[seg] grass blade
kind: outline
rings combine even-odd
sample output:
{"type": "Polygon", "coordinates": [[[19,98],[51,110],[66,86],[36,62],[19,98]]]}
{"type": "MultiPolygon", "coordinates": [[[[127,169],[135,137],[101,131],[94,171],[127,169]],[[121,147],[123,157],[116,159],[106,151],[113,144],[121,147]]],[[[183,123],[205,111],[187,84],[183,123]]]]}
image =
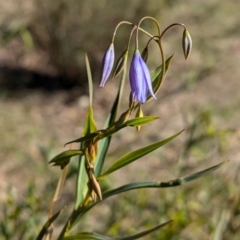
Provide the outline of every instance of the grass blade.
{"type": "Polygon", "coordinates": [[[123,125],[123,127],[128,126],[135,127],[144,125],[151,122],[159,119],[159,117],[153,116],[145,116],[143,117],[137,117],[133,119],[126,121],[123,125]]]}
{"type": "Polygon", "coordinates": [[[82,239],[91,240],[133,240],[138,239],[159,229],[163,227],[172,222],[172,220],[171,220],[164,223],[147,230],[141,232],[133,235],[121,238],[115,237],[109,237],[101,235],[96,233],[86,232],[82,232],[69,236],[64,237],[63,240],[78,240],[82,239]]]}
{"type": "Polygon", "coordinates": [[[57,212],[49,219],[48,220],[44,225],[38,235],[36,239],[37,240],[42,240],[45,234],[48,233],[48,229],[51,225],[56,219],[62,211],[63,209],[63,208],[57,212]]]}
{"type": "Polygon", "coordinates": [[[92,106],[93,98],[93,84],[91,71],[89,61],[88,56],[89,55],[85,54],[85,59],[87,74],[88,79],[89,93],[89,102],[90,106],[92,106]]]}
{"type": "Polygon", "coordinates": [[[151,233],[157,230],[158,230],[163,227],[172,222],[172,220],[170,220],[166,222],[156,226],[150,229],[146,230],[134,235],[127,237],[122,238],[119,240],[132,240],[139,239],[141,237],[146,236],[146,235],[151,233]]]}
{"type": "Polygon", "coordinates": [[[69,236],[64,237],[63,240],[79,240],[83,239],[88,240],[120,240],[120,238],[116,238],[108,237],[95,233],[87,232],[82,232],[69,236]]]}
{"type": "Polygon", "coordinates": [[[217,169],[227,162],[223,162],[221,163],[216,165],[199,172],[188,175],[187,176],[176,179],[166,182],[143,182],[131,183],[109,191],[104,193],[103,194],[103,199],[105,199],[116,194],[117,194],[128,191],[141,188],[162,188],[175,187],[183,184],[198,178],[204,175],[217,169]]]}

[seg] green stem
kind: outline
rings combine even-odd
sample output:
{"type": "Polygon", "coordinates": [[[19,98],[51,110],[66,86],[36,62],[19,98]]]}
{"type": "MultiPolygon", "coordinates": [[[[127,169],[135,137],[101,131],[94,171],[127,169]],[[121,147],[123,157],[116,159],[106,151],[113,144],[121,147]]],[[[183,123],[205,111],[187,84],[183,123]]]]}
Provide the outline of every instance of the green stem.
{"type": "MultiPolygon", "coordinates": [[[[136,49],[138,49],[138,33],[140,29],[140,26],[143,21],[147,19],[149,19],[155,22],[156,25],[158,30],[158,34],[160,37],[161,33],[160,35],[161,30],[160,32],[160,27],[158,23],[155,18],[148,16],[144,17],[139,21],[137,28],[136,37],[135,41],[136,43],[136,49]]],[[[148,33],[145,31],[144,29],[144,33],[148,33]]],[[[153,37],[151,34],[151,38],[153,37]]],[[[142,29],[141,30],[142,32],[142,29]]]]}
{"type": "Polygon", "coordinates": [[[180,23],[174,23],[170,25],[162,32],[162,34],[160,36],[161,39],[168,29],[169,30],[171,27],[176,26],[182,26],[186,31],[186,26],[184,24],[180,23]]]}
{"type": "Polygon", "coordinates": [[[115,29],[113,35],[112,39],[112,43],[113,43],[115,39],[116,33],[119,27],[123,24],[127,24],[133,26],[135,25],[130,22],[126,21],[122,21],[119,23],[118,24],[115,29]]]}
{"type": "MultiPolygon", "coordinates": [[[[134,27],[133,29],[134,31],[137,27],[136,25],[130,22],[126,21],[123,21],[119,23],[118,24],[115,29],[113,35],[112,39],[112,43],[114,42],[116,35],[116,33],[118,29],[122,24],[126,24],[130,25],[134,27]]],[[[138,25],[138,29],[144,33],[151,38],[153,38],[153,35],[152,35],[148,32],[139,26],[138,25]]],[[[131,33],[132,35],[133,30],[131,33]]]]}
{"type": "MultiPolygon", "coordinates": [[[[166,70],[165,57],[161,41],[162,36],[159,24],[156,20],[156,19],[152,17],[147,16],[143,18],[139,22],[136,34],[136,48],[138,48],[138,31],[140,30],[140,26],[143,21],[147,19],[149,19],[155,22],[156,25],[158,30],[158,35],[159,37],[157,41],[156,39],[154,40],[158,43],[161,55],[162,65],[162,72],[160,82],[161,84],[159,86],[163,83],[164,79],[164,77],[166,70]]],[[[174,26],[174,24],[172,25],[170,25],[164,32],[172,26],[174,26]]],[[[158,90],[160,88],[158,88],[155,93],[156,94],[158,90]]],[[[154,38],[152,35],[151,38],[154,38]]]]}

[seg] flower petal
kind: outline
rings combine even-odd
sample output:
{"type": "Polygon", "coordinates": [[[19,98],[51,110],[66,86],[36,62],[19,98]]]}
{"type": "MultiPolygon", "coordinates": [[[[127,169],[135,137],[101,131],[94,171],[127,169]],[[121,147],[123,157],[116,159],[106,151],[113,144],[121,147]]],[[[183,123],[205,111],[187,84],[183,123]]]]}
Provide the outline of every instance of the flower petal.
{"type": "Polygon", "coordinates": [[[142,58],[140,58],[140,63],[144,73],[144,77],[145,83],[147,87],[147,89],[152,97],[155,99],[156,99],[156,97],[154,93],[152,88],[152,84],[150,74],[148,68],[146,64],[142,58]]]}

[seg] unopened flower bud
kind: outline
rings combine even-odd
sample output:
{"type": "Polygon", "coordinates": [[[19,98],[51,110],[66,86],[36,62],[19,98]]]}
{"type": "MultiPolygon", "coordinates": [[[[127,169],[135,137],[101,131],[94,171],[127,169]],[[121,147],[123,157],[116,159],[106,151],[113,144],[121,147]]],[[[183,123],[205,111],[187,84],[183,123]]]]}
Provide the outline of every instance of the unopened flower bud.
{"type": "Polygon", "coordinates": [[[115,66],[113,72],[112,78],[116,78],[123,70],[125,66],[126,68],[126,63],[128,55],[128,51],[126,51],[128,50],[124,51],[117,61],[115,66]]]}
{"type": "Polygon", "coordinates": [[[192,47],[192,40],[189,32],[185,29],[183,33],[182,42],[183,51],[185,59],[187,59],[190,54],[192,47]]]}
{"type": "MultiPolygon", "coordinates": [[[[94,172],[89,172],[89,175],[91,183],[92,190],[97,196],[101,201],[102,199],[102,195],[100,186],[95,177],[93,173],[94,172]]],[[[97,201],[96,200],[94,196],[94,194],[92,194],[92,195],[93,200],[97,201]]]]}
{"type": "Polygon", "coordinates": [[[146,46],[142,52],[141,56],[145,63],[147,62],[148,56],[148,46],[146,46]]]}
{"type": "Polygon", "coordinates": [[[104,85],[109,77],[113,67],[115,54],[114,53],[114,46],[112,42],[106,51],[103,58],[102,65],[102,74],[101,78],[100,87],[104,87],[104,85]]]}

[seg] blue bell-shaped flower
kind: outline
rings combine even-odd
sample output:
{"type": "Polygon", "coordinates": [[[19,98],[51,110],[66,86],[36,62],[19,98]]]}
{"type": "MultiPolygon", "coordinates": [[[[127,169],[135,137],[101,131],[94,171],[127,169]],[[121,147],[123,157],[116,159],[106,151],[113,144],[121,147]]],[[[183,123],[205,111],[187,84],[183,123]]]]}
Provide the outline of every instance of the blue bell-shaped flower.
{"type": "Polygon", "coordinates": [[[148,68],[146,64],[142,58],[140,53],[138,49],[136,49],[132,59],[129,76],[130,78],[130,82],[132,94],[132,100],[134,101],[138,100],[137,101],[142,104],[142,103],[146,102],[148,91],[151,95],[155,100],[156,98],[153,91],[152,86],[150,74],[148,68]]]}

